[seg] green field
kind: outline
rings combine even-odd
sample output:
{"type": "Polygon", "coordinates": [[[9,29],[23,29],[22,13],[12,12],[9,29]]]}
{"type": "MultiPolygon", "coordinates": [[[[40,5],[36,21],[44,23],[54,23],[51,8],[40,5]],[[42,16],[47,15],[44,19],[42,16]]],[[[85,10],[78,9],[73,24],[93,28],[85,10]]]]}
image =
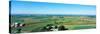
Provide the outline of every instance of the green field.
{"type": "MultiPolygon", "coordinates": [[[[87,29],[96,28],[96,16],[94,15],[11,15],[10,19],[11,17],[11,23],[15,23],[16,22],[21,23],[25,23],[26,25],[26,26],[22,28],[22,32],[42,32],[41,29],[42,28],[48,24],[59,25],[63,25],[70,30],[74,30],[87,29]]],[[[11,29],[12,32],[16,31],[16,28],[12,29],[14,28],[11,29]]]]}

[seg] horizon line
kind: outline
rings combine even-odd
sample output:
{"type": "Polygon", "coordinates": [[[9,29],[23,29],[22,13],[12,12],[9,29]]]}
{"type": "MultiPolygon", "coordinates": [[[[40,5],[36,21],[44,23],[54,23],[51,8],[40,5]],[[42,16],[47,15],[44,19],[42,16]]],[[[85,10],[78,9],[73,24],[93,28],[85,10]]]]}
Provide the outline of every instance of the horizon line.
{"type": "MultiPolygon", "coordinates": [[[[95,14],[24,14],[27,15],[97,15],[95,14]]],[[[12,15],[25,15],[23,14],[9,14],[12,15]]]]}

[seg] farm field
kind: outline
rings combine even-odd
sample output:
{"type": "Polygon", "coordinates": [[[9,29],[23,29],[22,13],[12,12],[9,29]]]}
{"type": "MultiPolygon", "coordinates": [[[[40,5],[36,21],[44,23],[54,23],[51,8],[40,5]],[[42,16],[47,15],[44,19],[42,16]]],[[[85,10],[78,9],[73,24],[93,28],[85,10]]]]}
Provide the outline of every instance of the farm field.
{"type": "MultiPolygon", "coordinates": [[[[22,15],[17,14],[19,15],[11,15],[10,19],[11,17],[11,24],[15,23],[15,22],[19,23],[23,23],[26,24],[22,29],[23,34],[25,31],[25,33],[32,32],[43,32],[41,29],[48,24],[58,25],[62,25],[66,26],[64,27],[69,29],[67,30],[74,30],[87,29],[91,29],[96,28],[96,16],[94,15],[43,15],[37,14],[33,15],[35,14],[28,15],[20,14],[22,15]]],[[[15,32],[16,30],[16,28],[11,28],[11,32],[15,32]]]]}

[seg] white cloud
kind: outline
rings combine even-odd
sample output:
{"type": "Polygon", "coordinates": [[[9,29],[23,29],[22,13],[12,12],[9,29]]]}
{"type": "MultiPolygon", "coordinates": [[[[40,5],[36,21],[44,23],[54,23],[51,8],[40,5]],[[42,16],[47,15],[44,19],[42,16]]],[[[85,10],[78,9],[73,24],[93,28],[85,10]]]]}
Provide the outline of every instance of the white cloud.
{"type": "Polygon", "coordinates": [[[46,2],[59,3],[64,3],[75,4],[88,5],[96,5],[96,0],[19,0],[22,1],[31,1],[42,2],[46,2]]]}

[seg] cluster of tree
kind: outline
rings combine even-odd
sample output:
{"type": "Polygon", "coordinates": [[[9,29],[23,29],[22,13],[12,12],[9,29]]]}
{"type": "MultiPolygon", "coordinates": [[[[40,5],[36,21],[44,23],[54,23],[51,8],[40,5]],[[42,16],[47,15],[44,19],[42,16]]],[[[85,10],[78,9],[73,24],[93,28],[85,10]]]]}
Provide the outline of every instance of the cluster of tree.
{"type": "Polygon", "coordinates": [[[64,27],[66,26],[62,25],[59,26],[51,24],[47,24],[47,25],[43,27],[41,31],[56,31],[54,30],[58,31],[67,30],[69,29],[64,27]]]}

